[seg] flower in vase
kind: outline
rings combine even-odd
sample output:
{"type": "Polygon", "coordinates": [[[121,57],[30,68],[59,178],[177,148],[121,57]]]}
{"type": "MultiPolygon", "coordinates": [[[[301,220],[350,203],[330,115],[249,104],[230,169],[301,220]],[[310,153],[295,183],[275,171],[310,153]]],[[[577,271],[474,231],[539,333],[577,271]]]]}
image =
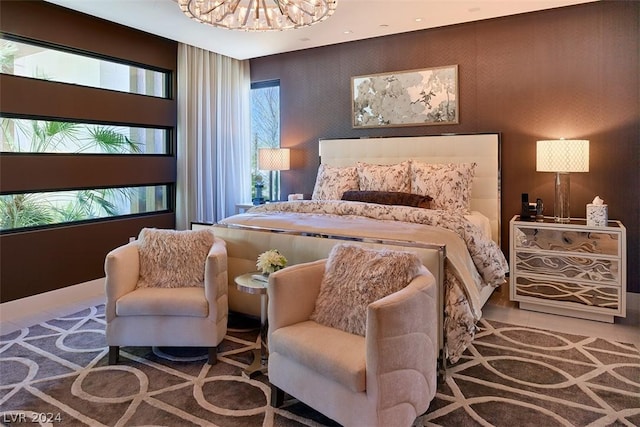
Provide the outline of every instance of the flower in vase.
{"type": "Polygon", "coordinates": [[[267,251],[266,251],[259,255],[257,260],[256,267],[261,270],[263,274],[269,274],[279,270],[285,267],[287,263],[287,259],[276,249],[272,249],[267,251]]]}

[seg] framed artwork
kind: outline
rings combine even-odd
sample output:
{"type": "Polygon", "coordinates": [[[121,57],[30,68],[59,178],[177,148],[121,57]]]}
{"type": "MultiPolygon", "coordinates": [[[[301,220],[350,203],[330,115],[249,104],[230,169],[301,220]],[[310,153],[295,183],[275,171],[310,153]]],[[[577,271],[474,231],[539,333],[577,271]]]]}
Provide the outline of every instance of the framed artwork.
{"type": "Polygon", "coordinates": [[[363,76],[351,77],[352,105],[352,127],[357,128],[368,128],[454,124],[458,124],[458,65],[447,66],[363,76]]]}

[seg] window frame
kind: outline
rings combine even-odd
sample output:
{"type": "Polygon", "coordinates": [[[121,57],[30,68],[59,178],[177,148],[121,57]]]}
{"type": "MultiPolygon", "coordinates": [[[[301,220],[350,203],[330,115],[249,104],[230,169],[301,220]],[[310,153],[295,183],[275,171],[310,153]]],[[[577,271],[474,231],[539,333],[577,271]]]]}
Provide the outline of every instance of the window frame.
{"type": "Polygon", "coordinates": [[[147,187],[147,192],[155,188],[164,187],[164,192],[165,208],[154,210],[148,210],[140,212],[116,215],[110,215],[67,221],[62,221],[53,223],[11,228],[0,228],[0,235],[51,229],[69,226],[88,224],[107,221],[108,220],[118,220],[130,218],[138,218],[172,212],[171,206],[175,206],[175,184],[148,184],[144,185],[121,187],[95,187],[87,188],[59,189],[40,191],[0,194],[0,197],[5,196],[32,194],[61,193],[65,192],[91,190],[128,189],[137,189],[147,187]]]}
{"type": "Polygon", "coordinates": [[[47,81],[53,83],[65,84],[119,93],[162,99],[173,99],[174,95],[173,79],[173,71],[147,64],[140,63],[78,48],[66,46],[51,42],[33,39],[29,37],[13,34],[6,32],[0,32],[0,39],[26,44],[30,44],[37,47],[59,51],[65,53],[113,63],[126,66],[139,68],[164,74],[165,78],[164,87],[165,96],[157,96],[139,93],[123,91],[93,86],[82,85],[77,83],[72,83],[41,79],[30,77],[4,73],[0,71],[0,74],[9,75],[34,80],[38,80],[47,81]]]}
{"type": "Polygon", "coordinates": [[[144,155],[153,156],[169,156],[174,155],[174,146],[171,128],[166,126],[146,126],[137,124],[118,122],[112,122],[97,120],[77,120],[69,118],[54,118],[46,116],[32,115],[27,115],[12,113],[7,113],[0,111],[0,119],[4,118],[16,120],[25,120],[44,121],[74,123],[80,125],[127,127],[132,128],[151,130],[162,130],[165,132],[164,139],[164,153],[119,153],[97,152],[47,151],[43,152],[39,151],[2,151],[0,148],[0,155],[28,154],[35,155],[71,154],[80,156],[85,155],[131,155],[140,156],[144,155]]]}
{"type": "MultiPolygon", "coordinates": [[[[251,120],[251,181],[251,187],[252,201],[255,203],[261,201],[256,198],[257,193],[256,178],[261,175],[263,183],[262,194],[263,199],[270,199],[271,189],[268,184],[271,180],[267,171],[262,172],[258,169],[257,160],[259,148],[280,148],[282,143],[282,117],[281,88],[280,79],[270,79],[251,83],[250,88],[251,92],[259,89],[274,88],[278,88],[278,139],[276,147],[260,147],[256,144],[254,147],[253,124],[253,114],[251,120]],[[265,183],[265,178],[267,182],[265,183]]],[[[280,187],[279,176],[275,184],[280,187]]],[[[251,102],[251,109],[253,112],[253,99],[251,102]]]]}

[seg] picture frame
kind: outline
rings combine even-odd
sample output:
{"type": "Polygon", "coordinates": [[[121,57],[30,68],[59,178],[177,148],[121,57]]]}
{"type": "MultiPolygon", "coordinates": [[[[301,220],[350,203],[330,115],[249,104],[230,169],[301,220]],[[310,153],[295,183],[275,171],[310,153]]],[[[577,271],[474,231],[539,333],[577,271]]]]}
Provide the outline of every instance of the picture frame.
{"type": "Polygon", "coordinates": [[[458,98],[458,64],[421,69],[351,77],[352,123],[352,128],[370,128],[458,124],[459,117],[458,98]]]}

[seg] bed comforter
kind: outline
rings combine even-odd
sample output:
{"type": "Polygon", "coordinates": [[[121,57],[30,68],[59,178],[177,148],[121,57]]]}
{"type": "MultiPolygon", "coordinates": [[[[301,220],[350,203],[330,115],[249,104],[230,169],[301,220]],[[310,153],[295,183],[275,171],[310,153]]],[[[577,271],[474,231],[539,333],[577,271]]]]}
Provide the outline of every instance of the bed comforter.
{"type": "Polygon", "coordinates": [[[298,201],[272,203],[251,208],[248,212],[225,219],[221,223],[263,227],[275,229],[301,231],[312,233],[399,240],[414,242],[445,244],[447,253],[444,279],[445,293],[445,355],[452,363],[456,362],[473,338],[476,331],[476,322],[482,316],[479,289],[483,286],[497,286],[505,282],[508,264],[499,246],[466,219],[464,215],[448,211],[415,208],[411,207],[342,201],[298,201]]]}

